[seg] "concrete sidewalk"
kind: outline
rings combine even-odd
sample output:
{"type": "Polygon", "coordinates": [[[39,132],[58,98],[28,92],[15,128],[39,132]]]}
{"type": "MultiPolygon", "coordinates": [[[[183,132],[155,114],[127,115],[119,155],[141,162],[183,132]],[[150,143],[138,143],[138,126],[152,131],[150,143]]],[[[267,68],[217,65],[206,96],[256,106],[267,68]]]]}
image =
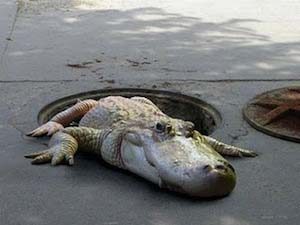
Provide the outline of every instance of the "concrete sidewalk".
{"type": "Polygon", "coordinates": [[[0,0],[0,113],[0,126],[3,130],[0,134],[0,224],[86,224],[125,225],[140,224],[167,225],[182,224],[228,225],[297,224],[300,218],[299,176],[300,168],[300,145],[265,135],[251,128],[242,118],[241,110],[244,104],[257,94],[274,88],[300,84],[300,1],[258,1],[250,0],[213,2],[208,0],[166,1],[156,0],[150,1],[68,0],[21,0],[17,2],[0,0]],[[212,135],[225,142],[255,150],[261,155],[254,159],[230,159],[238,173],[238,184],[233,193],[228,197],[212,201],[195,201],[162,191],[145,181],[129,174],[107,168],[91,157],[83,155],[76,157],[74,167],[60,166],[54,168],[48,165],[33,166],[22,157],[26,153],[43,149],[46,140],[33,140],[25,137],[24,133],[37,126],[36,115],[43,105],[62,96],[95,89],[127,87],[153,88],[153,84],[158,89],[177,91],[198,97],[210,103],[220,111],[223,119],[222,126],[212,135]],[[79,64],[86,68],[73,68],[71,64],[79,64]]]}

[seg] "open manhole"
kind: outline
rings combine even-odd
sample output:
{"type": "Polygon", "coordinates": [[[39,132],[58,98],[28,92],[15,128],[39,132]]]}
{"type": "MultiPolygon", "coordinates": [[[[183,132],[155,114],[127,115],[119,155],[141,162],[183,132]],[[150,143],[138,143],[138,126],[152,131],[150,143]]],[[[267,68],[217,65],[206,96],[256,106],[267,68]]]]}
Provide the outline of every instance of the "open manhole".
{"type": "Polygon", "coordinates": [[[177,118],[193,122],[195,125],[195,129],[205,135],[211,134],[221,122],[221,117],[217,110],[205,102],[197,98],[173,92],[159,90],[137,89],[105,89],[103,90],[95,90],[93,91],[80,93],[59,99],[49,104],[42,108],[38,115],[38,123],[43,124],[50,120],[54,115],[62,111],[75,104],[78,100],[93,99],[97,100],[109,96],[120,96],[127,97],[140,96],[148,98],[152,101],[166,114],[174,118],[177,118]]]}

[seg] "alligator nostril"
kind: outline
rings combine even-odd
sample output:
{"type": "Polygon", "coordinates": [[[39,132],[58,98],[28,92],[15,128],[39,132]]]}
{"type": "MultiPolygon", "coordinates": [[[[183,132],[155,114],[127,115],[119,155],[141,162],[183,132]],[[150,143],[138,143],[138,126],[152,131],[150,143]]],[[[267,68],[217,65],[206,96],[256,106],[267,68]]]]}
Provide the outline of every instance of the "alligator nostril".
{"type": "Polygon", "coordinates": [[[220,170],[225,170],[226,168],[224,165],[220,164],[218,165],[217,166],[216,164],[215,169],[220,170]]]}
{"type": "Polygon", "coordinates": [[[203,168],[204,171],[207,172],[211,171],[212,169],[213,168],[209,165],[205,165],[203,168]]]}

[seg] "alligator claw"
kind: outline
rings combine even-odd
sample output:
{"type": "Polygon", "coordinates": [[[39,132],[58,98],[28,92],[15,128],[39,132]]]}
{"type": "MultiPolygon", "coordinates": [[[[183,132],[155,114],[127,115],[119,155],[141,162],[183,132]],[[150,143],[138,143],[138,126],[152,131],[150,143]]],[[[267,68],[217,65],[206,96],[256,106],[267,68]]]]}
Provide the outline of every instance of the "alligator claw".
{"type": "Polygon", "coordinates": [[[33,161],[30,162],[33,164],[41,164],[46,163],[50,161],[52,156],[51,155],[50,153],[45,153],[41,155],[40,155],[36,157],[35,157],[33,161]]]}
{"type": "Polygon", "coordinates": [[[242,157],[255,157],[259,155],[256,153],[256,152],[248,150],[242,149],[240,151],[242,157]]]}
{"type": "Polygon", "coordinates": [[[36,152],[25,155],[23,156],[26,158],[35,158],[46,153],[47,153],[48,150],[43,150],[45,151],[36,152]]]}
{"type": "Polygon", "coordinates": [[[56,166],[56,165],[60,164],[65,161],[68,165],[73,165],[74,163],[74,157],[71,152],[67,152],[63,150],[62,149],[60,145],[55,145],[50,148],[46,150],[25,155],[24,157],[34,159],[30,162],[33,164],[36,164],[51,163],[52,166],[56,166]]]}
{"type": "Polygon", "coordinates": [[[26,134],[28,136],[36,137],[45,135],[50,136],[57,132],[58,131],[63,129],[64,127],[60,124],[56,122],[52,121],[50,121],[45,124],[44,124],[32,131],[26,134]]]}

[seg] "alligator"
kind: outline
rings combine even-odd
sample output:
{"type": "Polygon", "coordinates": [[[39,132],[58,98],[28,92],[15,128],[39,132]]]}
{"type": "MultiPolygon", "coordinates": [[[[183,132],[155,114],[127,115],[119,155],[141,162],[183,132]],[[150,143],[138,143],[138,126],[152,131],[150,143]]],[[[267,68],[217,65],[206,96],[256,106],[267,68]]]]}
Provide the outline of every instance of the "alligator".
{"type": "Polygon", "coordinates": [[[103,159],[107,163],[116,167],[132,172],[156,184],[162,188],[196,197],[215,197],[228,195],[234,189],[236,182],[236,174],[233,167],[223,156],[253,157],[257,155],[255,152],[225,144],[211,137],[203,135],[196,131],[192,122],[170,117],[164,113],[151,101],[144,97],[135,97],[127,98],[119,96],[110,96],[97,100],[89,99],[81,101],[56,115],[46,123],[26,135],[36,137],[44,135],[52,136],[47,150],[31,153],[24,157],[33,159],[32,164],[50,163],[56,165],[63,163],[74,165],[74,154],[79,150],[85,152],[93,153],[103,159]],[[68,125],[75,120],[79,120],[78,127],[68,125]]]}

